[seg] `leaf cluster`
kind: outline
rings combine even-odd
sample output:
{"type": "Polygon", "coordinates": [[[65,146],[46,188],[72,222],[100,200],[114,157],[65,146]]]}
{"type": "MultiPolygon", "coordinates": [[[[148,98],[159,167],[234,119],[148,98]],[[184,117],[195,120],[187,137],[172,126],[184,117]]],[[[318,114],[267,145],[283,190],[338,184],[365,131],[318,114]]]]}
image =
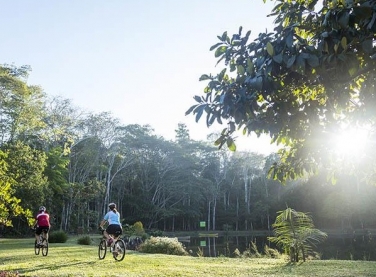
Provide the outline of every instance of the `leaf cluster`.
{"type": "Polygon", "coordinates": [[[220,147],[226,144],[232,150],[237,149],[232,136],[237,129],[245,135],[252,133],[270,135],[272,143],[281,144],[285,148],[280,152],[281,163],[275,164],[270,172],[271,176],[282,181],[316,171],[317,165],[323,162],[323,153],[327,151],[325,142],[330,132],[335,132],[342,123],[361,124],[365,122],[374,122],[375,114],[369,102],[375,103],[374,92],[369,91],[375,80],[375,57],[374,38],[376,30],[376,2],[360,0],[325,1],[321,7],[316,0],[291,1],[287,0],[277,0],[270,16],[275,18],[273,32],[260,33],[254,40],[250,41],[250,31],[243,35],[241,26],[237,34],[230,35],[226,32],[217,37],[219,41],[210,48],[223,68],[217,75],[203,74],[199,79],[208,83],[202,96],[194,96],[196,103],[187,110],[186,114],[193,114],[198,122],[205,112],[208,128],[216,121],[221,124],[227,123],[216,143],[220,147]]]}
{"type": "Polygon", "coordinates": [[[273,237],[267,237],[270,241],[283,248],[286,254],[290,254],[293,262],[297,261],[297,254],[301,252],[304,260],[307,254],[312,252],[312,247],[326,239],[326,233],[314,228],[313,220],[308,214],[296,211],[290,208],[285,209],[287,210],[279,211],[274,224],[272,225],[275,236],[273,237]]]}

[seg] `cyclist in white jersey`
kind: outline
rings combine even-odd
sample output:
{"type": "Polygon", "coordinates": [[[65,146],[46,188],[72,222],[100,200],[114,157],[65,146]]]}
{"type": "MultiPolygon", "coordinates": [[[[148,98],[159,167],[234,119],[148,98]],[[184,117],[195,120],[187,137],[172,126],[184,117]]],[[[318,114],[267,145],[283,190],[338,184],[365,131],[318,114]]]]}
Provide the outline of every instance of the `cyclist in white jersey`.
{"type": "Polygon", "coordinates": [[[111,202],[108,206],[110,210],[107,212],[100,224],[100,228],[104,228],[102,227],[107,223],[109,224],[108,225],[106,229],[103,233],[107,240],[109,245],[112,243],[112,238],[108,235],[112,235],[116,237],[117,237],[122,234],[122,226],[120,220],[120,214],[116,209],[116,204],[111,202]]]}

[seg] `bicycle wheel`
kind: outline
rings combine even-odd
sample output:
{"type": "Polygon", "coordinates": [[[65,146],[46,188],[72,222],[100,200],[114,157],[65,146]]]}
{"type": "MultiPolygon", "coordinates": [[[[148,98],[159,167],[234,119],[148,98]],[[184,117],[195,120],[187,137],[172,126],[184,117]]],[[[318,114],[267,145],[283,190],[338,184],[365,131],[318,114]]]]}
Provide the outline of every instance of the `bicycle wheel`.
{"type": "Polygon", "coordinates": [[[113,256],[116,261],[122,261],[124,259],[126,251],[126,246],[125,242],[121,239],[120,239],[116,241],[113,247],[113,256]]]}
{"type": "Polygon", "coordinates": [[[40,251],[40,247],[38,246],[37,241],[35,241],[34,247],[35,253],[35,255],[39,255],[40,251]]]}
{"type": "Polygon", "coordinates": [[[104,259],[106,255],[107,249],[107,241],[103,239],[104,240],[101,240],[99,244],[98,253],[99,259],[104,259]]]}
{"type": "Polygon", "coordinates": [[[47,256],[48,252],[48,246],[49,248],[48,244],[48,240],[47,242],[44,238],[43,240],[41,248],[42,246],[42,254],[43,256],[47,256]]]}

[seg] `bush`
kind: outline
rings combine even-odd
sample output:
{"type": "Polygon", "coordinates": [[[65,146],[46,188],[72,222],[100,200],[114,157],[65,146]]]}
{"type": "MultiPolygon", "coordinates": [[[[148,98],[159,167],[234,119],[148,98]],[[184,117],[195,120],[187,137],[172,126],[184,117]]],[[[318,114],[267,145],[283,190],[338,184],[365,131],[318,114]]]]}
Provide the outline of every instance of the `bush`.
{"type": "Polygon", "coordinates": [[[77,239],[77,243],[81,245],[91,245],[92,240],[91,240],[90,236],[84,236],[82,237],[81,237],[77,239]]]}
{"type": "Polygon", "coordinates": [[[163,236],[163,231],[155,229],[156,230],[149,230],[148,233],[150,236],[159,237],[163,236]]]}
{"type": "Polygon", "coordinates": [[[260,252],[258,251],[256,243],[257,242],[251,241],[250,248],[251,257],[256,258],[262,258],[262,256],[260,252]]]}
{"type": "Polygon", "coordinates": [[[58,231],[54,231],[49,234],[49,239],[48,239],[50,243],[65,243],[67,241],[68,237],[67,235],[64,231],[60,230],[58,231]]]}
{"type": "Polygon", "coordinates": [[[242,255],[238,248],[236,248],[233,253],[234,257],[236,258],[240,258],[242,255]]]}
{"type": "Polygon", "coordinates": [[[142,222],[138,221],[133,224],[134,225],[125,224],[124,228],[123,229],[123,233],[128,236],[131,237],[129,236],[147,237],[147,235],[144,230],[142,222]]]}
{"type": "Polygon", "coordinates": [[[278,250],[271,248],[267,245],[265,243],[264,250],[265,256],[269,258],[273,258],[277,259],[281,258],[282,255],[281,254],[278,250]]]}
{"type": "Polygon", "coordinates": [[[188,253],[185,248],[181,242],[179,242],[177,238],[159,237],[151,237],[145,241],[139,248],[139,252],[148,253],[155,253],[173,255],[185,256],[189,254],[188,253]]]}
{"type": "Polygon", "coordinates": [[[135,222],[133,225],[136,237],[137,236],[141,236],[145,233],[142,222],[138,221],[139,222],[135,222]]]}

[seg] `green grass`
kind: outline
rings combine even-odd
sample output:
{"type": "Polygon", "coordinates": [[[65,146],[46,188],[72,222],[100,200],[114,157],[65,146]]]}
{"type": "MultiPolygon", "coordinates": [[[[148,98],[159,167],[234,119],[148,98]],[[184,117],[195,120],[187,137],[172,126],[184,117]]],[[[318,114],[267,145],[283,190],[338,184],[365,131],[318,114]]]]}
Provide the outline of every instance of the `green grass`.
{"type": "Polygon", "coordinates": [[[104,260],[99,260],[97,254],[97,245],[99,237],[95,239],[92,245],[77,245],[77,236],[62,244],[50,244],[49,254],[46,258],[41,255],[35,256],[33,246],[33,239],[0,239],[0,270],[17,271],[23,276],[36,276],[40,277],[59,276],[69,277],[84,276],[128,276],[132,277],[139,276],[164,276],[168,277],[187,276],[197,277],[206,276],[229,276],[234,277],[238,276],[267,277],[301,276],[308,277],[342,277],[355,276],[360,277],[365,276],[369,277],[376,276],[376,262],[362,261],[317,260],[291,265],[284,260],[266,259],[245,259],[174,256],[155,254],[145,254],[129,251],[123,261],[117,262],[108,254],[104,260]]]}

